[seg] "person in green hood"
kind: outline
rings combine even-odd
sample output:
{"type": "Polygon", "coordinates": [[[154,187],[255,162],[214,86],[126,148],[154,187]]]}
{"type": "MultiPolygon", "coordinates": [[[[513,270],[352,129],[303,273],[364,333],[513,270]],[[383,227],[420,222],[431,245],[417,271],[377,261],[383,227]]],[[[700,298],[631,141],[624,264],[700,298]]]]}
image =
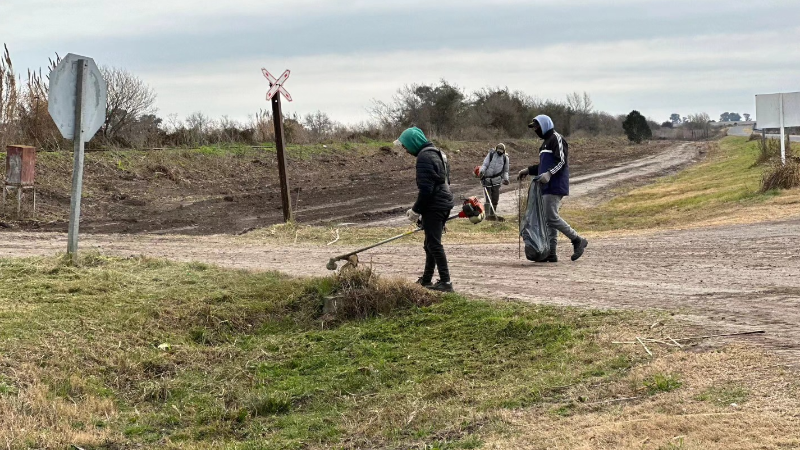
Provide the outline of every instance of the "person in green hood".
{"type": "Polygon", "coordinates": [[[408,153],[416,157],[416,182],[419,192],[415,203],[407,212],[407,216],[412,223],[420,223],[425,234],[424,246],[426,258],[423,274],[418,280],[419,284],[430,289],[445,292],[452,292],[453,288],[449,271],[448,263],[442,242],[442,237],[446,221],[454,205],[453,196],[450,190],[449,168],[446,156],[430,142],[419,128],[413,127],[404,131],[395,143],[402,146],[408,153]],[[435,269],[438,269],[439,279],[436,283],[431,282],[435,269]]]}

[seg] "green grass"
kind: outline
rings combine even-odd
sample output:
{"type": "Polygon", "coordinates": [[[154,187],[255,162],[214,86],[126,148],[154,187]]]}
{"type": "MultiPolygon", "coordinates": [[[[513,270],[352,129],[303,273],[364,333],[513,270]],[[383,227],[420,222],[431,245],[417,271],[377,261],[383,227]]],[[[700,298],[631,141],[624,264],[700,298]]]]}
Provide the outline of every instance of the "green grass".
{"type": "Polygon", "coordinates": [[[257,274],[220,269],[200,264],[177,264],[141,258],[113,259],[91,254],[78,269],[53,258],[0,261],[0,409],[13,412],[17,421],[28,421],[27,431],[16,434],[17,443],[39,447],[79,445],[85,448],[143,446],[291,449],[328,447],[359,448],[371,447],[478,448],[483,434],[504,429],[499,410],[564,404],[564,386],[594,385],[616,379],[638,361],[619,348],[601,345],[596,336],[604,329],[618,326],[631,314],[541,307],[514,303],[500,304],[469,300],[456,295],[438,297],[411,285],[379,280],[367,273],[341,278],[297,280],[274,273],[257,274]],[[357,304],[335,320],[322,316],[323,298],[333,294],[357,304]],[[49,408],[63,411],[53,422],[35,412],[49,408]]]}
{"type": "Polygon", "coordinates": [[[687,225],[697,221],[736,214],[740,209],[762,203],[781,194],[777,191],[759,192],[763,168],[756,165],[759,155],[758,142],[748,142],[747,138],[727,137],[719,142],[706,161],[683,171],[676,175],[663,178],[654,183],[619,196],[604,204],[587,208],[565,208],[564,217],[579,230],[602,231],[624,229],[640,229],[687,225]]]}
{"type": "Polygon", "coordinates": [[[683,383],[673,374],[668,374],[656,373],[644,381],[644,387],[649,395],[654,395],[660,393],[670,392],[681,387],[683,383]]]}
{"type": "Polygon", "coordinates": [[[739,385],[731,383],[724,384],[712,386],[697,396],[696,399],[700,401],[710,402],[718,406],[729,406],[733,404],[737,404],[740,405],[747,401],[749,394],[747,389],[739,385]]]}

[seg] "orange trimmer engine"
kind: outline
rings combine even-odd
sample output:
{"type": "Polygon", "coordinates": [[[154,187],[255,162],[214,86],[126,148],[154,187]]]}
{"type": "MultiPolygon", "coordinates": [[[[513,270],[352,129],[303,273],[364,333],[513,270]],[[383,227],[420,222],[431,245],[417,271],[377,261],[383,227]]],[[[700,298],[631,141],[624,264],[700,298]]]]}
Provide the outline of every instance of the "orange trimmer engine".
{"type": "Polygon", "coordinates": [[[458,217],[467,218],[474,224],[482,222],[486,216],[482,202],[475,196],[465,199],[462,205],[462,211],[458,213],[458,217]]]}

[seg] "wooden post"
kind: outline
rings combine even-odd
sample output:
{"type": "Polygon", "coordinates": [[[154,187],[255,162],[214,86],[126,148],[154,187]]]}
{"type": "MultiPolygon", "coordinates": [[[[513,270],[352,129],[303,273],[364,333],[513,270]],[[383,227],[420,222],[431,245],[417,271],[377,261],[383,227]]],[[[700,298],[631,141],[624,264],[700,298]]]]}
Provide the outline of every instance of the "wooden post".
{"type": "Polygon", "coordinates": [[[78,246],[79,227],[84,159],[84,137],[82,119],[84,80],[85,69],[87,65],[87,61],[79,58],[78,63],[76,94],[75,126],[73,139],[74,149],[74,162],[70,209],[70,215],[68,233],[68,253],[71,257],[73,263],[77,264],[78,260],[78,256],[77,252],[78,246]]]}
{"type": "Polygon", "coordinates": [[[293,216],[291,208],[290,197],[286,167],[285,147],[283,123],[280,95],[278,92],[271,100],[272,104],[273,120],[275,128],[275,139],[281,189],[281,197],[283,213],[285,222],[289,222],[293,220],[293,216]]]}

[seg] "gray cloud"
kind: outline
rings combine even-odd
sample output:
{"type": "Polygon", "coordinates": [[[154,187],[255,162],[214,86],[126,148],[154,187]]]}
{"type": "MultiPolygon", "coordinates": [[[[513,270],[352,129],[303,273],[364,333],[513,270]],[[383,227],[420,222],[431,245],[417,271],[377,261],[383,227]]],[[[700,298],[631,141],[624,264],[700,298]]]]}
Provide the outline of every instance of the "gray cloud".
{"type": "MultiPolygon", "coordinates": [[[[562,98],[567,92],[587,90],[595,96],[597,107],[619,113],[635,106],[658,117],[671,110],[707,110],[713,117],[718,109],[747,109],[755,92],[790,89],[800,73],[795,46],[799,28],[787,18],[800,17],[800,4],[776,0],[715,2],[705,1],[514,1],[372,2],[349,0],[342,2],[300,0],[284,5],[245,0],[231,2],[142,0],[134,6],[108,6],[110,2],[62,0],[35,0],[38,19],[46,24],[35,34],[17,22],[9,43],[20,67],[42,65],[53,51],[91,54],[99,63],[126,67],[140,74],[158,89],[162,113],[199,111],[242,117],[264,105],[259,69],[264,64],[276,71],[291,66],[293,74],[289,84],[297,100],[295,107],[303,113],[320,108],[345,121],[364,119],[370,98],[388,99],[399,85],[413,81],[434,82],[443,76],[472,90],[491,85],[523,90],[542,97],[562,98]],[[68,18],[69,6],[86,8],[87,23],[73,28],[62,25],[68,18]]],[[[21,0],[8,0],[0,8],[0,17],[29,19],[21,0]]]]}

